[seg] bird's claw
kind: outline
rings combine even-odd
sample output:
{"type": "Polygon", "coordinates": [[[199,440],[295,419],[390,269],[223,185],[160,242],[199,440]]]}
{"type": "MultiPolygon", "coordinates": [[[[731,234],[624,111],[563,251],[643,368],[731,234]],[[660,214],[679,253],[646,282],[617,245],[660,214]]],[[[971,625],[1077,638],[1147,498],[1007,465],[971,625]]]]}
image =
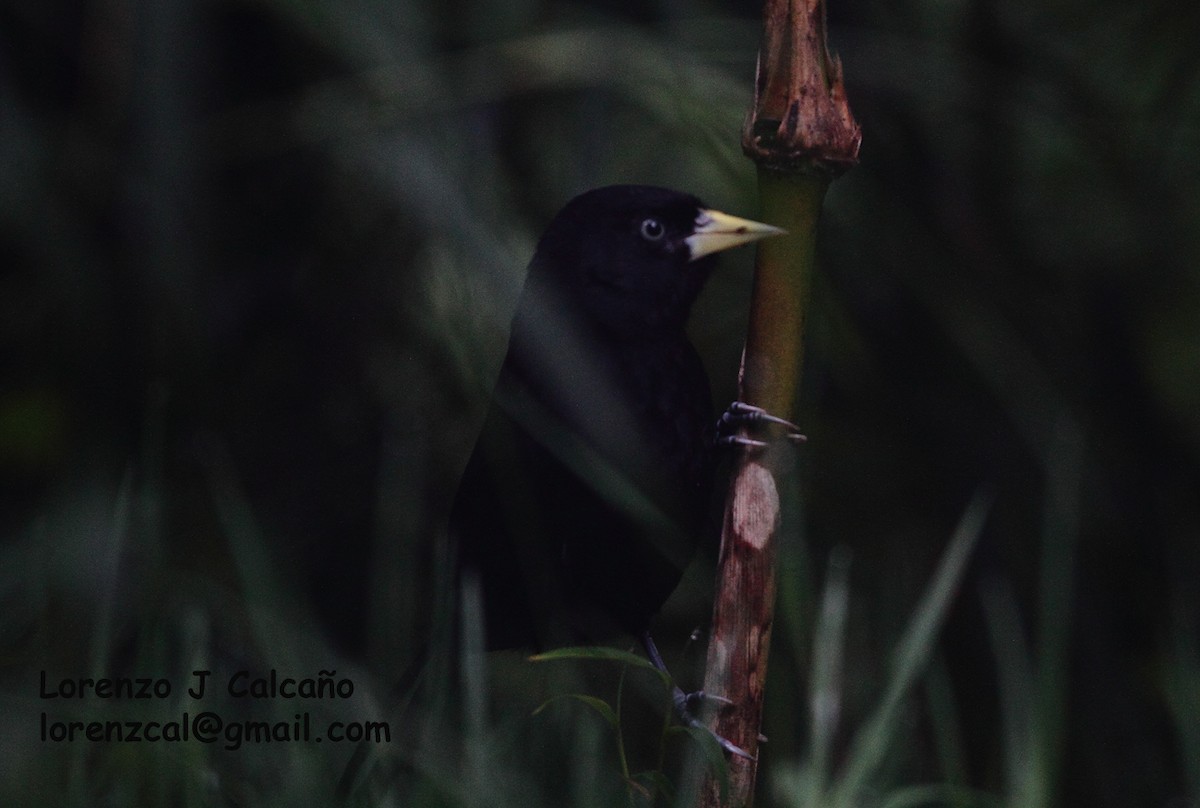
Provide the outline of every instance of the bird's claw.
{"type": "Polygon", "coordinates": [[[756,759],[753,755],[724,738],[716,733],[709,730],[720,746],[728,753],[752,761],[756,759]]]}
{"type": "Polygon", "coordinates": [[[749,449],[760,450],[769,446],[769,442],[751,438],[736,432],[739,428],[765,424],[778,426],[784,428],[786,439],[796,446],[807,441],[807,437],[801,433],[797,425],[787,420],[771,414],[762,408],[739,401],[734,401],[718,420],[716,444],[723,446],[741,446],[749,449]]]}
{"type": "Polygon", "coordinates": [[[708,733],[718,744],[727,753],[750,760],[756,759],[750,753],[723,737],[701,722],[692,714],[691,710],[699,705],[706,703],[715,703],[724,707],[734,705],[732,701],[724,697],[708,694],[703,691],[698,691],[691,693],[685,693],[676,686],[673,698],[676,715],[680,722],[685,726],[698,729],[708,733]]]}
{"type": "Polygon", "coordinates": [[[726,697],[713,695],[701,690],[684,694],[684,704],[685,708],[690,710],[700,708],[707,704],[715,704],[721,707],[733,706],[734,702],[726,697]]]}
{"type": "Polygon", "coordinates": [[[717,438],[716,443],[720,446],[741,446],[753,449],[762,449],[770,445],[766,442],[753,439],[738,435],[725,435],[717,438]]]}

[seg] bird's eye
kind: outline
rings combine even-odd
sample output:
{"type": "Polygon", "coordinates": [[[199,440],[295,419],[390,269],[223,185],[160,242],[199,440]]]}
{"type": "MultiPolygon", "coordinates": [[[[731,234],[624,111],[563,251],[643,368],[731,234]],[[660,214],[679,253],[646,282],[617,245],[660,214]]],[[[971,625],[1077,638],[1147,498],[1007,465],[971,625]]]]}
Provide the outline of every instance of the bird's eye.
{"type": "Polygon", "coordinates": [[[641,222],[640,231],[642,237],[649,241],[658,241],[665,235],[665,227],[660,221],[654,218],[647,218],[641,222]]]}

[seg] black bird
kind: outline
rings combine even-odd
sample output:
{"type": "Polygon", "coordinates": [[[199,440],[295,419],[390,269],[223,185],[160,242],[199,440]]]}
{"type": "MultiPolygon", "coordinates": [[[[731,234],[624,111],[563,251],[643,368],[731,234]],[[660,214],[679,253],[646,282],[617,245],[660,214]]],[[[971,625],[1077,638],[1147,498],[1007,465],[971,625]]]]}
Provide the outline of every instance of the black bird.
{"type": "MultiPolygon", "coordinates": [[[[570,201],[555,217],[539,241],[512,324],[510,341],[485,423],[454,500],[449,531],[457,546],[460,580],[480,595],[487,648],[541,648],[611,637],[622,631],[642,637],[652,658],[660,664],[646,629],[677,584],[702,537],[708,518],[714,461],[714,417],[706,373],[684,330],[690,310],[712,269],[715,252],[783,232],[777,228],[710,210],[692,195],[649,186],[612,186],[586,192],[570,201]]],[[[736,416],[776,420],[745,406],[736,416]]]]}
{"type": "MultiPolygon", "coordinates": [[[[710,210],[693,196],[652,186],[610,186],[578,195],[557,214],[539,241],[513,321],[508,348],[484,425],[453,502],[449,531],[456,552],[460,590],[480,603],[487,650],[516,647],[539,649],[629,633],[640,638],[655,666],[664,668],[648,632],[648,624],[677,585],[704,533],[712,484],[716,430],[706,373],[685,332],[689,311],[711,271],[716,252],[784,231],[710,210]]],[[[788,424],[751,407],[735,404],[722,420],[729,427],[758,420],[788,424]]],[[[364,742],[345,769],[338,792],[349,794],[371,749],[364,742]]],[[[430,658],[426,649],[406,671],[396,692],[408,692],[430,658]]],[[[682,720],[695,724],[686,708],[691,699],[675,687],[676,706],[682,720]]],[[[728,435],[723,440],[761,446],[756,440],[728,435]]],[[[747,754],[718,737],[728,752],[747,754]]]]}

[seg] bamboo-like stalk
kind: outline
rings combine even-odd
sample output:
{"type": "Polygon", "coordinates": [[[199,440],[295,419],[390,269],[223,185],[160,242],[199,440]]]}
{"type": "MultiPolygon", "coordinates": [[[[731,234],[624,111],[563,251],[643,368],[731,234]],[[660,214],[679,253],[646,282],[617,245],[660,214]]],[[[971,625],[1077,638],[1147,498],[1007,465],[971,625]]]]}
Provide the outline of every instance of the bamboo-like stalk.
{"type": "MultiPolygon", "coordinates": [[[[826,47],[823,0],[767,0],[753,104],[743,134],[743,149],[757,163],[764,220],[788,229],[788,236],[764,241],[759,245],[749,325],[739,382],[739,398],[785,418],[793,419],[802,362],[805,323],[820,207],[830,180],[857,161],[861,132],[846,103],[840,64],[830,56],[826,47]]],[[[700,806],[749,806],[753,799],[765,683],[776,588],[776,536],[780,523],[777,459],[787,447],[774,447],[766,452],[747,451],[736,461],[726,505],[704,690],[730,699],[734,705],[716,713],[713,730],[756,757],[730,759],[730,790],[724,802],[716,777],[702,787],[700,806]]]]}

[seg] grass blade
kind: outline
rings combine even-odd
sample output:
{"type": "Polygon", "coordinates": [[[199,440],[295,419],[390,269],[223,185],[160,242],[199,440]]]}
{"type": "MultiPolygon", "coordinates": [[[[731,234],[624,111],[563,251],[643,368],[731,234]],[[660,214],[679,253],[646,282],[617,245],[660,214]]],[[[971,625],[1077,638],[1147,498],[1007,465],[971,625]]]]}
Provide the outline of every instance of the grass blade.
{"type": "Polygon", "coordinates": [[[981,532],[989,505],[989,498],[977,494],[965,512],[949,544],[936,573],[897,647],[893,660],[893,670],[882,700],[872,717],[856,735],[843,776],[834,793],[833,805],[853,805],[883,760],[890,740],[897,728],[901,703],[929,659],[935,640],[960,581],[973,548],[981,532]]]}

